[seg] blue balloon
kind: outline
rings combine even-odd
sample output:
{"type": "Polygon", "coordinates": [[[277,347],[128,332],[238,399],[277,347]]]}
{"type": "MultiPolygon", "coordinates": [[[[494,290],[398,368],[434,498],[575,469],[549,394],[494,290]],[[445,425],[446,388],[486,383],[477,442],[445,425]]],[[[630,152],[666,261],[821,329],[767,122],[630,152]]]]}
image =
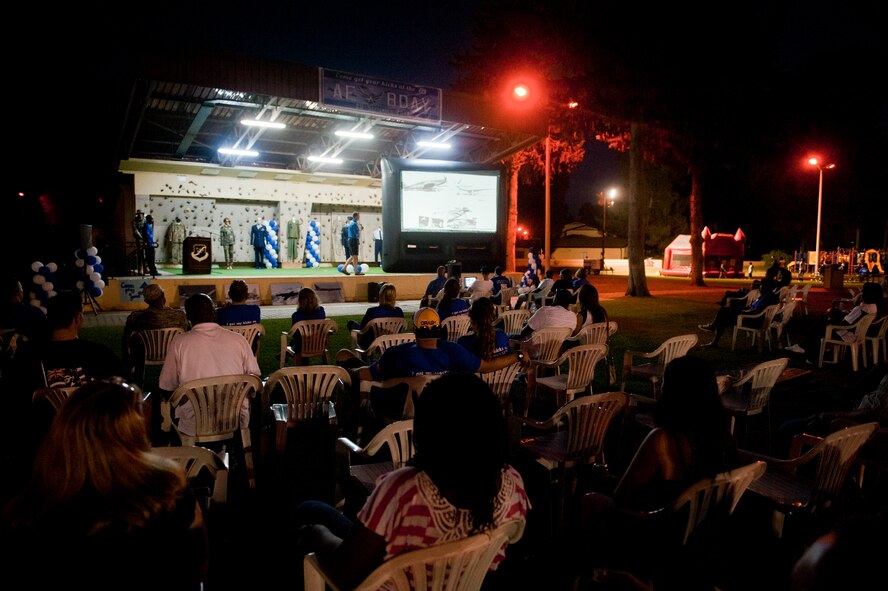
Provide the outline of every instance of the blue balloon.
{"type": "Polygon", "coordinates": [[[94,297],[100,297],[102,294],[102,289],[97,287],[93,287],[89,288],[89,294],[94,297]]]}
{"type": "Polygon", "coordinates": [[[92,267],[95,272],[102,273],[104,269],[103,265],[101,264],[96,264],[92,267]]]}
{"type": "Polygon", "coordinates": [[[89,265],[93,265],[97,264],[97,261],[95,256],[87,256],[85,260],[86,264],[89,265]]]}

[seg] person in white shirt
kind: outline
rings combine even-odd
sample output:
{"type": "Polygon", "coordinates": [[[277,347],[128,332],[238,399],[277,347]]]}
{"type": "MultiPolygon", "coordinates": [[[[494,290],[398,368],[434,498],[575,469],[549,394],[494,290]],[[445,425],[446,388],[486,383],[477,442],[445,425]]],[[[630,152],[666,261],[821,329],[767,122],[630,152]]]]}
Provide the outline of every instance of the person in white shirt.
{"type": "Polygon", "coordinates": [[[576,328],[577,320],[577,315],[568,309],[572,302],[571,300],[572,296],[568,289],[556,291],[554,305],[550,306],[542,306],[529,318],[525,327],[521,334],[522,337],[527,338],[536,330],[551,327],[565,327],[570,328],[572,332],[576,328]]]}
{"type": "Polygon", "coordinates": [[[383,242],[383,233],[381,227],[377,226],[373,232],[374,244],[374,260],[378,265],[381,261],[382,250],[383,242]]]}
{"type": "MultiPolygon", "coordinates": [[[[261,375],[257,361],[249,343],[241,334],[226,329],[217,324],[214,301],[207,295],[201,293],[190,296],[185,303],[186,315],[192,326],[191,330],[177,335],[171,340],[159,378],[159,388],[166,393],[172,393],[179,386],[191,380],[237,374],[261,375]]],[[[194,410],[188,401],[176,408],[175,414],[178,430],[185,435],[194,435],[194,410]]],[[[249,400],[245,400],[240,415],[241,427],[249,426],[249,400]]]]}
{"type": "Polygon", "coordinates": [[[482,278],[475,281],[472,285],[467,294],[471,302],[474,301],[481,297],[489,297],[493,294],[494,284],[490,277],[491,271],[486,266],[481,268],[482,278]]]}

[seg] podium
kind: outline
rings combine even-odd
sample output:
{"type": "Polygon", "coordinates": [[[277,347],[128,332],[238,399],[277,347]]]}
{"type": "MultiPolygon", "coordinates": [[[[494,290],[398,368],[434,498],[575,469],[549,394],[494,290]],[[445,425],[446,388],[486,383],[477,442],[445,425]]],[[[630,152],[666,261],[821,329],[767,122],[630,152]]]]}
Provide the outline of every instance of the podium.
{"type": "Polygon", "coordinates": [[[212,265],[211,238],[199,237],[185,237],[183,244],[183,274],[210,274],[212,265]]]}

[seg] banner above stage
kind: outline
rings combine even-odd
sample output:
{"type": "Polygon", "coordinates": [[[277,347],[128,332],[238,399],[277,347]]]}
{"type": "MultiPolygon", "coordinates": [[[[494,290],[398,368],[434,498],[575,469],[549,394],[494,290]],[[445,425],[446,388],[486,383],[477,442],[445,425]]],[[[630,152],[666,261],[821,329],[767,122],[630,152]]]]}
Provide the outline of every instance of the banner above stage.
{"type": "Polygon", "coordinates": [[[367,114],[390,116],[402,119],[434,124],[440,124],[442,117],[442,90],[438,88],[393,81],[362,75],[321,68],[321,76],[320,101],[323,106],[367,114]]]}

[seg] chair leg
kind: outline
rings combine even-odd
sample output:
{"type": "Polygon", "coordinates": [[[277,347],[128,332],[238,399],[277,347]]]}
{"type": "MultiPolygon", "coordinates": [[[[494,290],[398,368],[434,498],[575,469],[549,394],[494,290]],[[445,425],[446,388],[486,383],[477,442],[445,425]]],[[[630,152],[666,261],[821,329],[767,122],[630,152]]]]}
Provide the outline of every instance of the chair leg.
{"type": "Polygon", "coordinates": [[[253,455],[250,433],[248,427],[240,429],[246,471],[249,488],[254,489],[256,485],[255,481],[253,455]]]}

